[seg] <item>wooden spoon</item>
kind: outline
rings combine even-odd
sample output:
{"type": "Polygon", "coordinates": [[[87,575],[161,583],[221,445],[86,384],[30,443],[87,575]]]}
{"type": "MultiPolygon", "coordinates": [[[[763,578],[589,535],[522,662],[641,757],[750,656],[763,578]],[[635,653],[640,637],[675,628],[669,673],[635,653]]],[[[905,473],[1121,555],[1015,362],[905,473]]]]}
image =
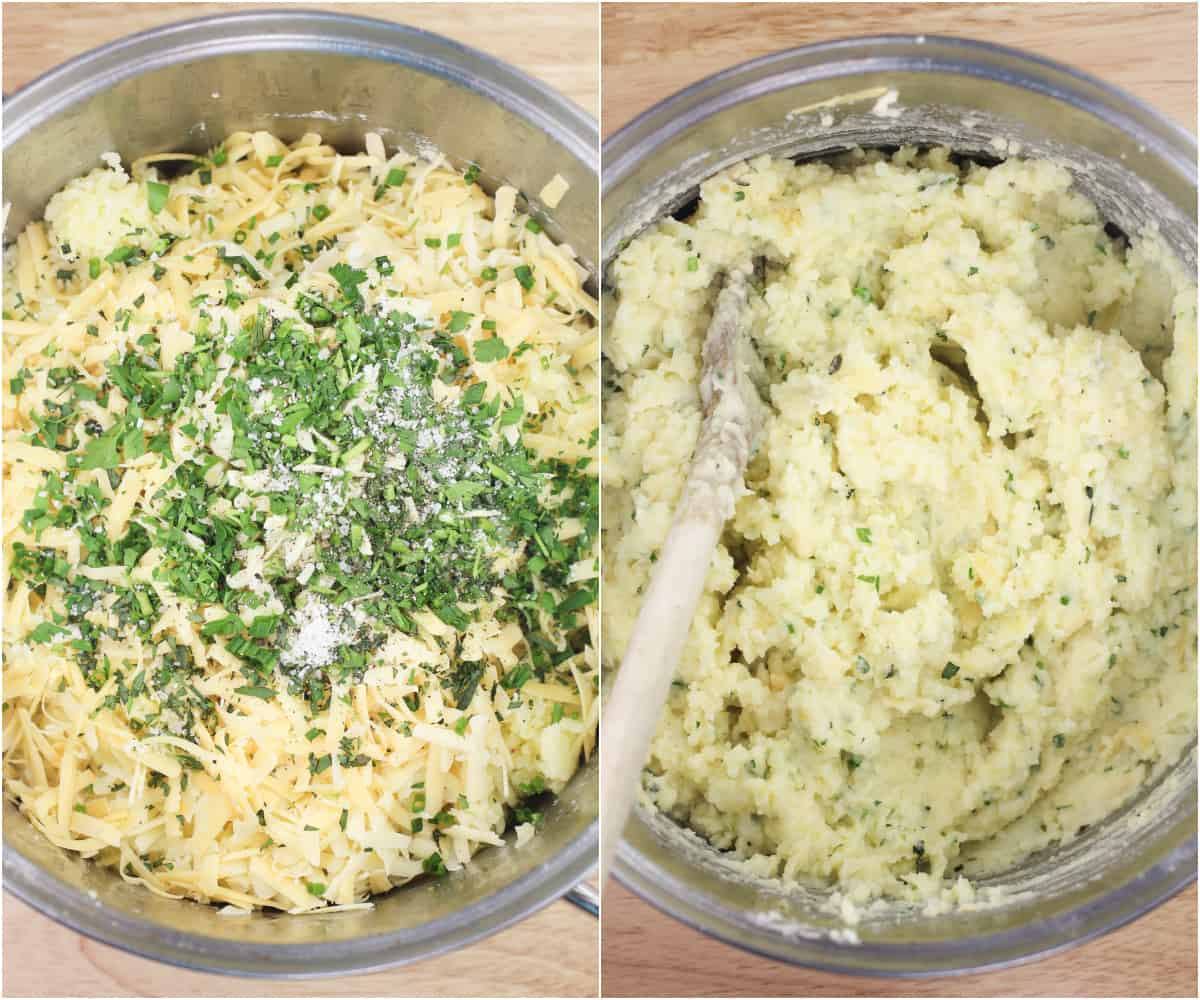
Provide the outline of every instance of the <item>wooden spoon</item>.
{"type": "Polygon", "coordinates": [[[744,359],[750,346],[745,332],[752,262],[727,271],[703,345],[700,393],[704,417],[683,491],[610,695],[603,707],[601,727],[601,886],[605,884],[613,856],[633,805],[650,744],[663,710],[718,541],[744,487],[744,472],[762,421],[762,405],[744,359]]]}

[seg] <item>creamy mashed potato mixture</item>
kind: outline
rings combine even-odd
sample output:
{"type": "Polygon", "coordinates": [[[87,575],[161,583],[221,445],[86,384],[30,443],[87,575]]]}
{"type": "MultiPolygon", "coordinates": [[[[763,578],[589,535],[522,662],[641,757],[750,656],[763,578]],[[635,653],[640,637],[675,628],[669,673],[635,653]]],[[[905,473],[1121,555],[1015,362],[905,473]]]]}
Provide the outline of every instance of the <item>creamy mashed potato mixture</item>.
{"type": "Polygon", "coordinates": [[[597,623],[596,309],[572,250],[552,242],[509,185],[491,192],[438,155],[414,156],[367,135],[363,151],[345,155],[310,133],[291,145],[261,131],[234,134],[206,156],[165,152],[124,167],[116,157],[66,186],[6,252],[4,274],[4,791],[54,844],[107,865],[157,894],[226,904],[234,914],[265,906],[297,912],[360,905],[395,885],[464,868],[479,848],[533,837],[549,795],[562,789],[595,743],[598,667],[591,636],[597,623]]]}
{"type": "Polygon", "coordinates": [[[630,243],[611,269],[616,301],[607,335],[604,627],[606,661],[619,663],[684,480],[701,419],[698,389],[701,344],[721,271],[752,253],[767,257],[765,291],[753,303],[752,328],[769,415],[716,559],[643,778],[649,801],[761,875],[831,881],[855,898],[969,896],[969,877],[1005,869],[1041,847],[1069,840],[1123,804],[1195,740],[1195,288],[1160,241],[1116,239],[1061,165],[1012,159],[990,169],[906,148],[890,159],[860,152],[832,165],[756,159],[709,179],[689,220],[663,220],[630,243]]]}

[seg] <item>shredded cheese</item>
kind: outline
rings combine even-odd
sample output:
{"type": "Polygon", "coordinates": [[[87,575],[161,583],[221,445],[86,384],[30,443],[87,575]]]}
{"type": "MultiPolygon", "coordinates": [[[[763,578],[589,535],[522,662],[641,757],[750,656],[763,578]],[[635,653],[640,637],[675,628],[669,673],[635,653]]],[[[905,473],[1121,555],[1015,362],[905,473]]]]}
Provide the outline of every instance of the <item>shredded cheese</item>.
{"type": "MultiPolygon", "coordinates": [[[[282,328],[323,342],[310,302],[334,303],[349,281],[364,313],[407,313],[420,345],[443,327],[463,354],[457,382],[432,386],[439,406],[456,406],[473,381],[520,419],[500,429],[502,447],[521,440],[534,458],[586,470],[597,445],[597,308],[570,249],[552,243],[519,209],[512,187],[490,195],[438,158],[418,158],[369,135],[362,154],[344,156],[312,134],[289,146],[266,132],[242,132],[207,157],[166,153],[141,158],[126,172],[117,159],[66,186],[6,254],[4,264],[4,773],[6,793],[52,843],[108,865],[158,895],[217,903],[231,917],[265,906],[295,912],[360,908],[375,894],[421,875],[459,868],[511,828],[523,844],[535,830],[528,797],[560,790],[594,746],[598,715],[595,605],[562,611],[564,595],[596,578],[595,548],[584,548],[556,591],[527,613],[562,657],[540,676],[524,672],[535,649],[522,619],[497,621],[500,597],[468,600],[466,620],[450,625],[428,610],[411,614],[411,627],[367,630],[369,594],[335,607],[323,598],[319,538],[273,508],[302,482],[320,482],[304,502],[338,504],[337,491],[367,489],[366,445],[354,456],[316,427],[295,432],[313,459],[279,470],[254,467],[227,402],[231,388],[247,378],[236,338],[282,328]],[[204,516],[251,527],[261,536],[237,547],[238,570],[221,577],[237,609],[186,595],[170,572],[183,558],[201,559],[213,544],[189,528],[170,552],[157,540],[166,506],[180,497],[185,470],[199,466],[211,504],[204,516]],[[152,381],[180,372],[211,344],[212,367],[186,403],[152,416],[114,381],[112,365],[147,357],[152,381]],[[245,631],[278,619],[291,624],[262,647],[279,655],[259,679],[247,678],[245,631]],[[307,685],[334,669],[366,634],[377,637],[361,670],[320,700],[307,685]],[[453,683],[465,664],[478,664],[474,685],[457,701],[453,683]],[[122,421],[139,444],[133,452],[125,436],[103,455],[106,435],[122,421]],[[92,503],[94,516],[63,514],[92,503]],[[577,614],[573,641],[563,623],[577,614]]],[[[539,551],[532,541],[489,556],[511,573],[539,551]]],[[[272,389],[250,382],[250,407],[270,415],[272,389]]],[[[391,433],[406,411],[379,412],[374,440],[391,433]]],[[[552,208],[567,188],[557,177],[541,194],[552,208]]],[[[350,555],[368,561],[382,545],[365,538],[350,555]]],[[[378,392],[382,374],[363,371],[363,393],[378,392]]],[[[556,544],[571,545],[578,529],[563,521],[556,544]]]]}

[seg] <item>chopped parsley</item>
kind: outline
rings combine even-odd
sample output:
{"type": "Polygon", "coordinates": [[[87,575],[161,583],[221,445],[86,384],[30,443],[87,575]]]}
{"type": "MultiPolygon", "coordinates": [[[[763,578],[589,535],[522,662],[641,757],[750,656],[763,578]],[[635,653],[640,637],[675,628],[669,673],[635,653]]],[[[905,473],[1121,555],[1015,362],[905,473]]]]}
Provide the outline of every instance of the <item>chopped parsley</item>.
{"type": "Polygon", "coordinates": [[[504,341],[499,336],[492,336],[475,342],[473,349],[475,360],[484,363],[488,363],[502,360],[509,356],[509,351],[504,341]]]}
{"type": "Polygon", "coordinates": [[[147,181],[147,199],[149,211],[153,214],[157,214],[163,210],[169,197],[170,189],[167,184],[151,181],[147,181]]]}

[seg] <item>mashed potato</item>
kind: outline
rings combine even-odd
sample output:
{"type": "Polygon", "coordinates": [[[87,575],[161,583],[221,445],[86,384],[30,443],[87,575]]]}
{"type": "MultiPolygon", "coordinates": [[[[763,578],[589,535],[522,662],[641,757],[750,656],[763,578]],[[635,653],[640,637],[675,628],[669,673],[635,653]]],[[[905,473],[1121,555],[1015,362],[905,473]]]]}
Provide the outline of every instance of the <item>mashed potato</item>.
{"type": "Polygon", "coordinates": [[[946,151],[903,150],[891,159],[861,152],[836,165],[757,159],[709,179],[690,221],[665,220],[633,241],[612,268],[617,304],[606,336],[610,378],[605,417],[605,658],[618,664],[673,512],[701,421],[698,388],[700,350],[719,272],[752,252],[769,258],[765,291],[753,306],[752,334],[764,367],[756,373],[771,411],[716,558],[643,780],[651,802],[765,876],[833,881],[857,898],[934,896],[959,878],[999,871],[1105,817],[1178,757],[1195,738],[1195,291],[1179,264],[1153,237],[1125,246],[1056,163],[1013,160],[992,168],[956,164],[946,151]]]}

